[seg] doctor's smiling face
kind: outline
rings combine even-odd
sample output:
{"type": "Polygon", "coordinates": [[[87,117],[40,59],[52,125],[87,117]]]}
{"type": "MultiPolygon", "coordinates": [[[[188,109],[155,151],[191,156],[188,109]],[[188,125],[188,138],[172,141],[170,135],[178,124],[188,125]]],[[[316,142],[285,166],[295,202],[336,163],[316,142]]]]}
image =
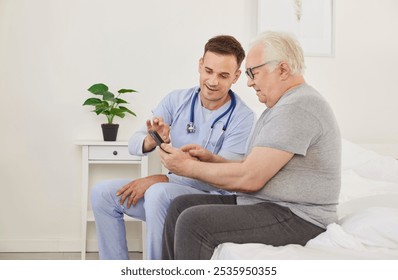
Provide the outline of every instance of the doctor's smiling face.
{"type": "Polygon", "coordinates": [[[207,51],[199,62],[200,86],[201,89],[200,94],[201,101],[203,106],[208,109],[213,110],[217,109],[230,100],[228,92],[233,84],[237,81],[241,73],[236,57],[231,54],[224,55],[209,51],[207,51]]]}

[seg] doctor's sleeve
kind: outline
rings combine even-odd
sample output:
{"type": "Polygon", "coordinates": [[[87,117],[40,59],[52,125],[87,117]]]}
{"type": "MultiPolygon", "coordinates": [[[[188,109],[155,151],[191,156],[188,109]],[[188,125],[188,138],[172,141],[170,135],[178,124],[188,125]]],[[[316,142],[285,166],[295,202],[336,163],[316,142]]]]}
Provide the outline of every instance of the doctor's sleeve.
{"type": "Polygon", "coordinates": [[[221,148],[218,154],[224,158],[230,160],[240,160],[244,158],[247,153],[248,149],[248,144],[250,140],[254,127],[256,121],[256,117],[254,113],[250,112],[244,116],[240,116],[234,120],[231,124],[227,129],[225,137],[221,148]]]}

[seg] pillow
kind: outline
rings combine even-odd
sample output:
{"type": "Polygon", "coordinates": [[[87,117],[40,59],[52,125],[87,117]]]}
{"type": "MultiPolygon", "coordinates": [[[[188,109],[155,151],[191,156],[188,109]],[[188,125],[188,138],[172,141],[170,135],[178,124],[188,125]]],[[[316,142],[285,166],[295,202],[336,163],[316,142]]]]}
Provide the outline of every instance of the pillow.
{"type": "Polygon", "coordinates": [[[355,144],[344,139],[342,139],[342,171],[349,170],[353,170],[361,176],[372,179],[398,183],[398,161],[392,157],[388,156],[384,156],[379,154],[375,152],[361,147],[355,144]]]}
{"type": "Polygon", "coordinates": [[[382,180],[388,182],[398,183],[398,161],[392,157],[384,156],[379,157],[379,158],[371,160],[358,166],[353,169],[359,175],[368,178],[378,180],[382,180]]]}
{"type": "Polygon", "coordinates": [[[365,245],[373,247],[378,247],[394,249],[398,249],[398,208],[378,207],[371,207],[349,215],[341,219],[339,223],[344,230],[346,232],[354,236],[365,245]]]}
{"type": "Polygon", "coordinates": [[[394,183],[378,180],[369,179],[359,175],[353,170],[347,170],[343,171],[342,170],[341,187],[339,199],[339,203],[343,203],[355,199],[370,196],[382,194],[398,194],[398,183],[394,183]]]}
{"type": "Polygon", "coordinates": [[[376,159],[380,157],[380,155],[370,150],[365,149],[356,144],[353,143],[344,139],[342,139],[342,170],[354,169],[356,167],[368,162],[368,161],[376,159]]]}
{"type": "Polygon", "coordinates": [[[354,199],[338,204],[337,208],[337,212],[339,219],[341,219],[346,216],[357,212],[363,209],[374,207],[378,207],[397,208],[398,210],[398,193],[393,194],[391,193],[387,193],[381,194],[371,196],[367,196],[354,199]]]}

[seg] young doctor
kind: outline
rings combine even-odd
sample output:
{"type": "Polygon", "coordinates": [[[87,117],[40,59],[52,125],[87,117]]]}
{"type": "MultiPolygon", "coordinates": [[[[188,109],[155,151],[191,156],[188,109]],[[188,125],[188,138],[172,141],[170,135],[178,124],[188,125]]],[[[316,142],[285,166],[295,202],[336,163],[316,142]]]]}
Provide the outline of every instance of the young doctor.
{"type": "MultiPolygon", "coordinates": [[[[133,135],[129,142],[129,150],[132,155],[145,155],[156,148],[156,143],[147,132],[150,130],[156,130],[166,143],[171,142],[175,148],[194,143],[226,159],[233,160],[241,159],[245,155],[249,138],[255,123],[255,114],[230,88],[238,79],[241,73],[240,66],[246,54],[241,45],[233,36],[223,36],[212,37],[205,46],[203,56],[199,61],[200,86],[182,90],[175,90],[167,95],[153,112],[153,119],[148,121],[144,127],[133,135]]],[[[146,247],[148,259],[161,259],[163,226],[168,208],[173,199],[183,194],[218,194],[229,195],[230,192],[219,189],[201,181],[172,174],[166,175],[154,175],[134,180],[113,180],[101,182],[94,187],[91,193],[91,202],[95,218],[100,259],[128,259],[128,252],[123,214],[145,221],[147,226],[146,247]]]]}

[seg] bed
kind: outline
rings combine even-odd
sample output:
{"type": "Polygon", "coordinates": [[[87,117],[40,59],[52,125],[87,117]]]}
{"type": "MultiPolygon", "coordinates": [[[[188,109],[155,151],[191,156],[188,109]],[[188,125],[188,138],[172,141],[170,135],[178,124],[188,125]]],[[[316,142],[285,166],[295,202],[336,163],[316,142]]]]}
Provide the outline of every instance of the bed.
{"type": "Polygon", "coordinates": [[[342,185],[338,209],[338,222],[329,225],[326,231],[310,241],[304,246],[292,244],[278,247],[269,245],[249,243],[245,244],[223,243],[215,249],[212,259],[225,259],[229,260],[248,259],[336,259],[398,259],[398,161],[392,157],[381,155],[343,139],[342,144],[342,185]]]}

